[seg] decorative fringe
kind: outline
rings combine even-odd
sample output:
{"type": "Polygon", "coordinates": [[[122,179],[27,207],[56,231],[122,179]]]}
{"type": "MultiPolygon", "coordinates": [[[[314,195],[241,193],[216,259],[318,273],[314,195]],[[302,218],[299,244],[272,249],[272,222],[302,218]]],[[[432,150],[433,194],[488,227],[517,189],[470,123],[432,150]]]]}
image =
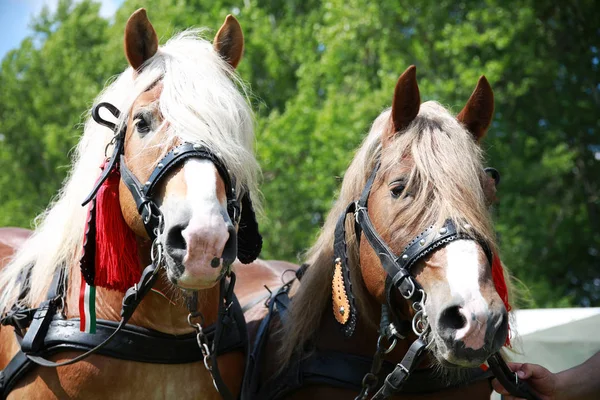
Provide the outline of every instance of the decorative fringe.
{"type": "MultiPolygon", "coordinates": [[[[508,313],[512,308],[509,302],[507,285],[504,277],[503,268],[501,261],[497,253],[494,253],[493,257],[492,268],[492,277],[496,290],[505,306],[508,313]]],[[[510,326],[509,326],[507,338],[506,339],[505,346],[510,346],[510,326]]]]}
{"type": "Polygon", "coordinates": [[[138,281],[141,275],[141,270],[138,258],[136,236],[126,223],[121,212],[119,197],[120,172],[116,169],[111,172],[108,178],[99,189],[96,199],[96,239],[95,272],[94,285],[124,292],[138,281]]]}

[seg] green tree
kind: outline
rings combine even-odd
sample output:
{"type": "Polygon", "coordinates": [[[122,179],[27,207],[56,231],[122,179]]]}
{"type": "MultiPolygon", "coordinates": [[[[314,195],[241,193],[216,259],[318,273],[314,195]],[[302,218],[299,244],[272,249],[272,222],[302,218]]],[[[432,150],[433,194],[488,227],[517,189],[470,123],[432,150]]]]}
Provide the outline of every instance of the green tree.
{"type": "Polygon", "coordinates": [[[122,31],[127,17],[137,8],[144,6],[162,39],[190,26],[210,26],[209,39],[229,12],[238,16],[246,36],[246,53],[238,72],[251,83],[257,115],[257,154],[263,170],[265,215],[260,224],[265,237],[264,257],[298,261],[313,239],[332,203],[346,167],[374,118],[391,102],[393,88],[399,74],[410,64],[417,64],[419,84],[425,100],[435,99],[457,111],[463,106],[480,74],[486,74],[496,93],[495,121],[484,143],[491,164],[502,172],[496,225],[501,240],[502,258],[530,293],[528,306],[600,305],[600,160],[598,55],[600,8],[593,0],[560,2],[525,0],[511,2],[426,0],[417,4],[355,0],[300,1],[264,0],[225,1],[171,0],[125,1],[111,24],[98,15],[99,6],[91,0],[78,3],[62,0],[56,13],[44,12],[33,22],[34,34],[4,58],[0,75],[0,170],[0,224],[27,226],[57,190],[67,171],[68,151],[78,139],[81,116],[108,78],[127,67],[122,50],[122,31]]]}

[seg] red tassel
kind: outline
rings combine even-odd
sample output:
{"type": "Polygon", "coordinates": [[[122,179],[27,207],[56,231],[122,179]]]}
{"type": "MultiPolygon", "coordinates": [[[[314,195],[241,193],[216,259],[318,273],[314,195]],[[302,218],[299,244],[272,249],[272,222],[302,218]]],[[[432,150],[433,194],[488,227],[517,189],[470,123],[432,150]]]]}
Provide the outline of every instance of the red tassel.
{"type": "MultiPolygon", "coordinates": [[[[507,311],[511,311],[512,308],[509,302],[507,285],[504,278],[503,269],[502,264],[499,257],[497,253],[494,253],[492,267],[492,277],[496,290],[504,304],[507,311]]],[[[508,331],[509,333],[506,339],[505,346],[510,346],[510,325],[508,331]]]]}
{"type": "Polygon", "coordinates": [[[124,292],[138,281],[141,275],[141,266],[138,258],[136,237],[125,221],[120,208],[119,193],[120,172],[114,169],[100,188],[96,198],[96,246],[95,269],[94,285],[124,292]]]}

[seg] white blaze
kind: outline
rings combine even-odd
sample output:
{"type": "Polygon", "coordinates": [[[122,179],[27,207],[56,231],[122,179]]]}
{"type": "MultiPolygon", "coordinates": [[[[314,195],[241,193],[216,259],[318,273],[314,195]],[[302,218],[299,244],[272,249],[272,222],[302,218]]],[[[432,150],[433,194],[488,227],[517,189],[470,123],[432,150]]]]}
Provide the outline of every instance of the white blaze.
{"type": "Polygon", "coordinates": [[[464,317],[466,322],[464,327],[456,331],[455,339],[463,341],[466,347],[477,349],[484,345],[488,310],[488,306],[480,290],[480,275],[483,268],[480,264],[478,245],[474,240],[456,240],[445,247],[447,255],[446,277],[449,286],[453,301],[460,305],[460,312],[464,317]]]}
{"type": "Polygon", "coordinates": [[[220,202],[217,193],[217,179],[215,167],[210,160],[190,159],[184,165],[183,170],[187,188],[186,199],[192,213],[188,225],[182,233],[187,245],[187,254],[183,261],[185,269],[180,281],[201,279],[212,280],[219,276],[220,268],[211,267],[211,261],[216,257],[220,259],[229,235],[225,218],[227,218],[226,205],[220,202]]]}

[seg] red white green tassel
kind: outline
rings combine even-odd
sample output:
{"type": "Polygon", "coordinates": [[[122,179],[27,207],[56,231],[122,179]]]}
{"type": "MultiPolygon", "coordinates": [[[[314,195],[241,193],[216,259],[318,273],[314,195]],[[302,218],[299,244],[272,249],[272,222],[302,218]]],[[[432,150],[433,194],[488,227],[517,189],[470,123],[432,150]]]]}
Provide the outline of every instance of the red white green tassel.
{"type": "Polygon", "coordinates": [[[82,275],[79,301],[80,323],[80,331],[87,333],[94,334],[96,331],[96,317],[95,304],[96,290],[95,286],[88,285],[82,275]]]}

